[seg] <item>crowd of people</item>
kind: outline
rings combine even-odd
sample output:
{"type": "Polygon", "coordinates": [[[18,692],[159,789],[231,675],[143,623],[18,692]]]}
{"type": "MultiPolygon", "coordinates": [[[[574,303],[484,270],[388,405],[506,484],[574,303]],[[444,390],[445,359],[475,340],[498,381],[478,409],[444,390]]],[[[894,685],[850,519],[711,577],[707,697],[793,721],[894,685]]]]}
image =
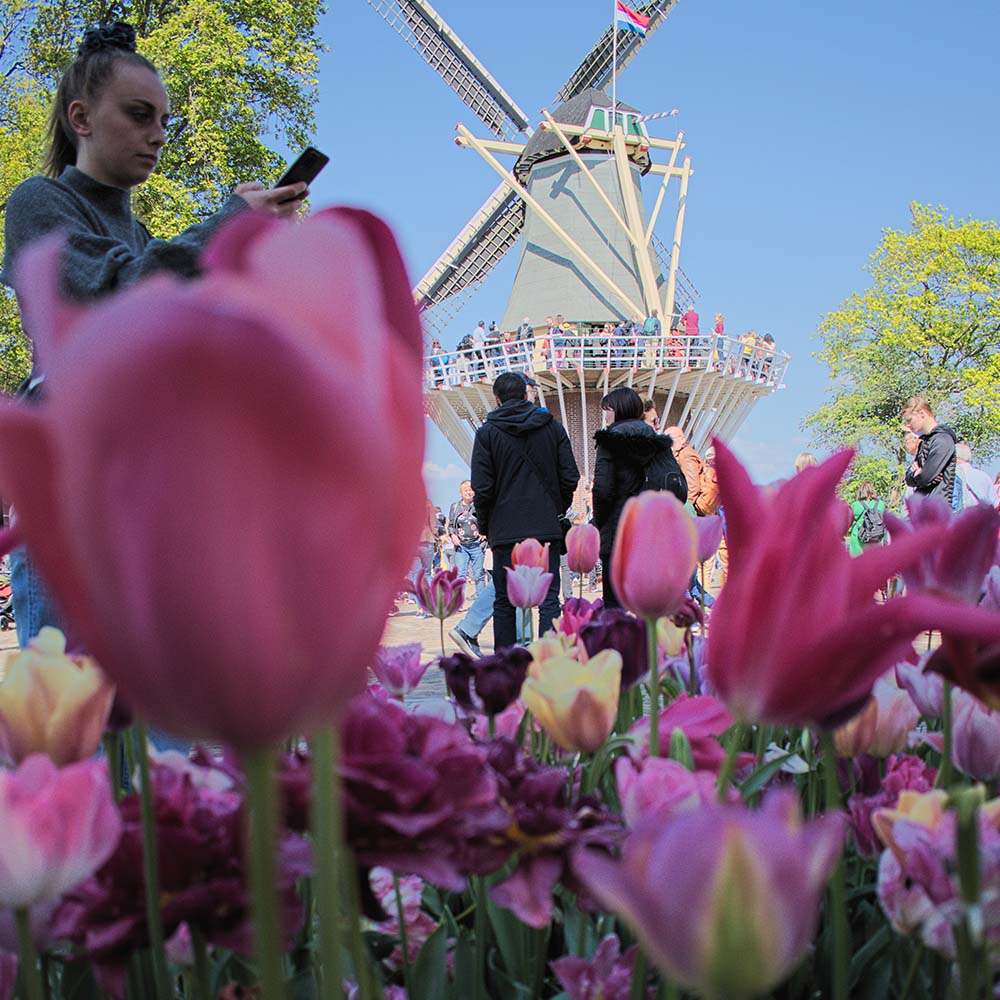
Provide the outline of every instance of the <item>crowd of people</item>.
{"type": "Polygon", "coordinates": [[[543,325],[534,325],[527,316],[516,330],[501,332],[497,324],[482,321],[458,342],[454,351],[445,351],[438,337],[432,339],[426,362],[426,376],[429,387],[457,386],[471,382],[492,382],[503,371],[527,373],[564,368],[653,368],[718,371],[734,377],[773,384],[786,358],[778,354],[773,336],[748,330],[733,338],[725,334],[723,314],[717,312],[711,333],[701,333],[699,314],[691,307],[665,329],[656,309],[643,321],[637,316],[612,322],[578,323],[566,321],[562,315],[547,316],[543,325]]]}

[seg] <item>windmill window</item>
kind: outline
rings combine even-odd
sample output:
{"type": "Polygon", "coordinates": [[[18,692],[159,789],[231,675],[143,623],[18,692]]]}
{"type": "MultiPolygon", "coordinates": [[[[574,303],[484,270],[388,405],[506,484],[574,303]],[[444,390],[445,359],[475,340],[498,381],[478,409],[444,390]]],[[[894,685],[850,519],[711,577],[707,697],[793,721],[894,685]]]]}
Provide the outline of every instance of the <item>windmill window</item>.
{"type": "Polygon", "coordinates": [[[588,127],[604,131],[608,130],[606,114],[604,110],[599,108],[592,108],[588,127]]]}

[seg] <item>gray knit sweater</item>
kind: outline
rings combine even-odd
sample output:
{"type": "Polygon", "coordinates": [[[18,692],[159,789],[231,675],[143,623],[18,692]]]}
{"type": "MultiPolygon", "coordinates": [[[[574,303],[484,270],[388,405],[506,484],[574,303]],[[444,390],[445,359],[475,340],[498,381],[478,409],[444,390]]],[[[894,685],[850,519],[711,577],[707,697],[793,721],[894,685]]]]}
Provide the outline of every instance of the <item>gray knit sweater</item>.
{"type": "Polygon", "coordinates": [[[219,211],[170,240],[154,239],[144,225],[132,216],[129,191],[102,184],[73,166],[68,166],[58,179],[39,176],[29,178],[16,187],[8,199],[5,214],[5,252],[0,280],[17,291],[17,259],[25,247],[45,234],[60,231],[66,234],[60,277],[63,294],[74,300],[93,300],[129,286],[149,274],[164,270],[187,278],[198,274],[198,256],[208,239],[224,220],[249,206],[245,200],[233,194],[219,211]]]}

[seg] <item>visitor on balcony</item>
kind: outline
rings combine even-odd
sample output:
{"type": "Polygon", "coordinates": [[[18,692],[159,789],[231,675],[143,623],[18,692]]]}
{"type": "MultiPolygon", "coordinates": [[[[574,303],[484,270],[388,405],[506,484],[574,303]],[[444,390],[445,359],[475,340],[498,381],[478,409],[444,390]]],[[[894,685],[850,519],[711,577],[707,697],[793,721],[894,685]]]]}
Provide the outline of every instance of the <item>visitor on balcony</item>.
{"type": "Polygon", "coordinates": [[[437,388],[441,386],[445,383],[445,368],[448,360],[439,339],[435,337],[432,339],[430,355],[429,359],[432,373],[432,381],[433,387],[437,388]]]}

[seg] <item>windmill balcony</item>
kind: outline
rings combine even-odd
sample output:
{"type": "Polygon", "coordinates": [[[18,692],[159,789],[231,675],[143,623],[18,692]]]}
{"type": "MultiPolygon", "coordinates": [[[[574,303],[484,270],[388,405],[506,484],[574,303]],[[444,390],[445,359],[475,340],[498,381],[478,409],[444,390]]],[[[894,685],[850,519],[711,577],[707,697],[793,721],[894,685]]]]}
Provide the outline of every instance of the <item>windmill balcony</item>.
{"type": "Polygon", "coordinates": [[[484,348],[434,352],[426,356],[424,367],[426,389],[445,389],[481,384],[490,385],[499,374],[510,370],[528,374],[553,391],[570,376],[575,384],[582,382],[598,387],[608,373],[614,373],[612,388],[620,384],[634,384],[639,391],[645,382],[640,375],[675,373],[697,375],[707,373],[723,378],[750,381],[772,388],[783,388],[783,376],[791,357],[785,353],[756,347],[748,348],[737,338],[718,335],[638,337],[625,342],[602,335],[567,334],[554,338],[539,338],[488,344],[484,348]]]}

